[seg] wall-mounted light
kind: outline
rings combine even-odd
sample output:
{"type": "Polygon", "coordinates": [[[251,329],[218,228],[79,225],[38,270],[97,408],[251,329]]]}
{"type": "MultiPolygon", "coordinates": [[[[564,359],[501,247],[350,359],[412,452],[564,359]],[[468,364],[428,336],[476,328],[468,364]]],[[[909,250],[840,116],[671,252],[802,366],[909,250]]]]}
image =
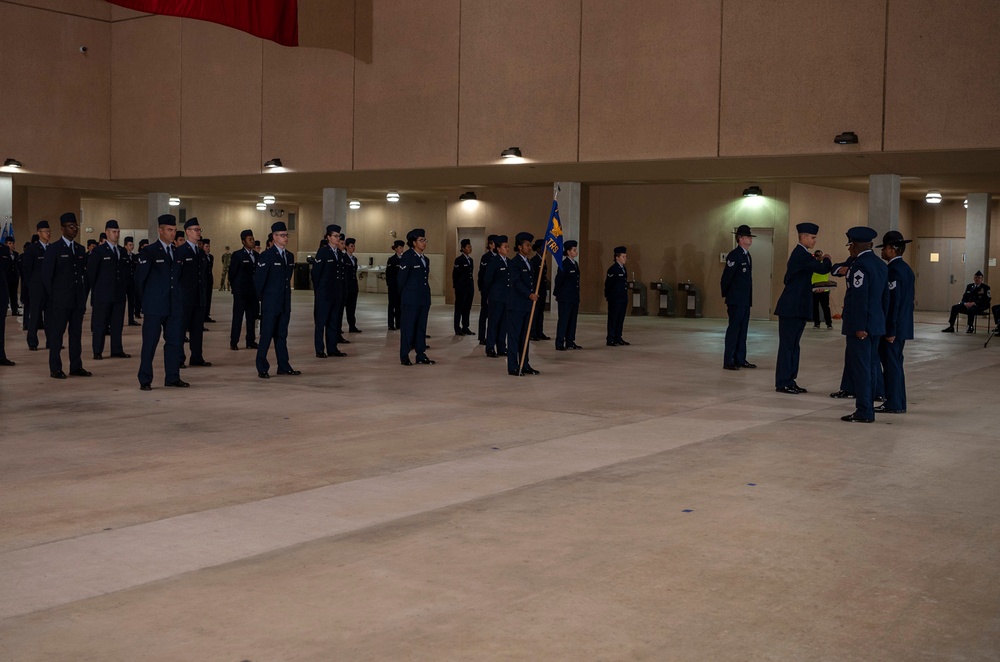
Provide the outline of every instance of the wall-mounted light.
{"type": "Polygon", "coordinates": [[[23,167],[21,162],[15,159],[11,158],[7,158],[3,165],[4,168],[8,168],[19,169],[23,167]]]}
{"type": "Polygon", "coordinates": [[[360,209],[361,207],[361,202],[358,200],[350,200],[348,205],[350,209],[355,210],[360,209]]]}
{"type": "Polygon", "coordinates": [[[963,202],[963,207],[966,209],[968,209],[968,199],[966,198],[963,202]]]}
{"type": "Polygon", "coordinates": [[[472,191],[467,191],[459,196],[459,201],[474,201],[478,200],[476,193],[472,191]]]}
{"type": "Polygon", "coordinates": [[[267,205],[263,202],[260,202],[256,203],[256,209],[259,211],[264,211],[267,209],[267,205]]]}
{"type": "Polygon", "coordinates": [[[936,191],[929,191],[925,196],[925,201],[929,204],[940,204],[942,201],[942,196],[940,192],[936,191]]]}
{"type": "Polygon", "coordinates": [[[276,199],[274,195],[265,195],[262,199],[264,203],[268,205],[272,205],[275,203],[276,199]]]}
{"type": "Polygon", "coordinates": [[[396,191],[392,190],[386,193],[386,201],[395,203],[399,201],[401,195],[396,191]]]}
{"type": "Polygon", "coordinates": [[[180,206],[181,202],[180,198],[178,197],[169,197],[168,202],[169,206],[180,206]]]}
{"type": "Polygon", "coordinates": [[[755,184],[744,189],[742,193],[743,197],[753,197],[762,196],[763,192],[761,188],[755,184]]]}
{"type": "Polygon", "coordinates": [[[513,158],[522,158],[522,153],[519,147],[511,147],[506,149],[501,152],[501,157],[506,159],[513,158]]]}
{"type": "Polygon", "coordinates": [[[276,217],[280,218],[281,217],[285,214],[285,210],[283,209],[270,209],[269,212],[272,217],[276,217]]]}
{"type": "Polygon", "coordinates": [[[851,144],[858,144],[859,140],[857,134],[854,132],[845,132],[838,134],[834,139],[834,143],[844,145],[851,144]]]}
{"type": "Polygon", "coordinates": [[[268,169],[278,168],[282,168],[283,166],[280,158],[274,158],[269,160],[264,163],[264,167],[268,169]]]}

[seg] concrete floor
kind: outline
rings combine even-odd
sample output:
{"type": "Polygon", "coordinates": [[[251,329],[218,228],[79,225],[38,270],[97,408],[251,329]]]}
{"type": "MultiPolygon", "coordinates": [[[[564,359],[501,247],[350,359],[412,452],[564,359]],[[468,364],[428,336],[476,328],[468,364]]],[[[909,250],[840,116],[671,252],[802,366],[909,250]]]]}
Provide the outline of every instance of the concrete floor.
{"type": "MultiPolygon", "coordinates": [[[[582,316],[578,352],[556,353],[550,343],[532,344],[537,377],[510,378],[502,361],[485,358],[474,337],[451,336],[451,307],[435,304],[430,323],[432,366],[400,367],[397,335],[385,332],[381,298],[365,295],[347,359],[314,359],[310,293],[296,293],[290,347],[299,376],[256,379],[252,352],[228,350],[228,294],[216,293],[216,323],[206,335],[206,358],[216,365],[182,372],[191,389],[162,389],[162,360],[151,393],[137,389],[137,360],[84,361],[95,377],[50,380],[44,353],[27,353],[20,331],[8,320],[7,347],[15,368],[0,368],[0,659],[13,661],[538,660],[873,660],[1000,660],[1000,445],[997,440],[1000,339],[984,350],[985,335],[940,335],[942,314],[926,314],[907,350],[909,413],[862,426],[839,421],[853,406],[827,397],[839,385],[844,343],[839,331],[806,329],[800,382],[811,393],[794,397],[773,392],[776,322],[752,322],[750,346],[758,371],[721,371],[723,321],[629,317],[625,329],[631,348],[605,348],[603,316],[582,316]]],[[[127,329],[126,351],[139,354],[138,329],[127,329]]]]}

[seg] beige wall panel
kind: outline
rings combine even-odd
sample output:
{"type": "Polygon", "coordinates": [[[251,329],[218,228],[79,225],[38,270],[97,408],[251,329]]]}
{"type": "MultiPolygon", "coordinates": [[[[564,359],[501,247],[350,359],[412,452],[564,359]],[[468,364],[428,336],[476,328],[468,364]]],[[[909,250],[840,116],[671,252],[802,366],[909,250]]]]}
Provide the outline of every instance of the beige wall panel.
{"type": "Polygon", "coordinates": [[[79,237],[83,244],[88,239],[98,240],[100,233],[104,231],[105,223],[110,219],[117,220],[122,231],[120,239],[122,243],[131,230],[148,230],[148,202],[144,199],[131,200],[88,198],[80,201],[82,226],[79,237]],[[88,227],[93,229],[89,232],[85,231],[88,227]]]}
{"type": "Polygon", "coordinates": [[[701,185],[590,186],[588,240],[581,252],[582,276],[582,310],[594,312],[607,310],[603,295],[603,284],[606,272],[613,260],[613,247],[624,244],[628,250],[627,270],[638,280],[647,284],[660,279],[674,287],[680,282],[689,280],[703,291],[704,316],[721,317],[726,315],[725,303],[718,292],[723,266],[718,255],[734,248],[733,229],[742,223],[757,227],[773,228],[775,233],[772,297],[772,307],[779,294],[787,253],[783,247],[788,225],[787,189],[779,187],[765,189],[767,196],[751,202],[741,196],[742,186],[730,184],[701,185]]]}
{"type": "Polygon", "coordinates": [[[0,125],[0,143],[5,151],[1,158],[13,157],[21,161],[26,171],[68,176],[108,178],[110,170],[110,123],[108,99],[110,95],[110,23],[9,4],[0,4],[0,62],[3,69],[3,121],[0,125]],[[89,48],[86,54],[80,52],[81,45],[89,48]]]}
{"type": "Polygon", "coordinates": [[[67,14],[105,21],[110,20],[114,6],[103,0],[16,0],[16,4],[48,10],[62,14],[67,14]]]}
{"type": "Polygon", "coordinates": [[[353,57],[334,50],[310,48],[287,48],[263,41],[263,160],[279,157],[285,167],[297,172],[351,170],[353,157],[353,57]]]}
{"type": "Polygon", "coordinates": [[[861,150],[881,149],[885,0],[746,0],[724,4],[720,140],[720,156],[838,152],[846,149],[832,142],[835,135],[845,130],[858,133],[861,150]]]}
{"type": "Polygon", "coordinates": [[[115,5],[111,5],[111,15],[110,20],[114,22],[121,21],[125,21],[144,16],[148,16],[149,14],[122,7],[115,5]]]}
{"type": "Polygon", "coordinates": [[[459,51],[459,0],[441,0],[414,2],[407,0],[374,0],[372,25],[365,25],[359,12],[358,33],[370,32],[372,39],[371,63],[357,61],[356,77],[354,166],[357,170],[451,166],[457,164],[459,51]]]}
{"type": "Polygon", "coordinates": [[[631,0],[626,3],[611,3],[599,0],[584,0],[580,118],[580,161],[680,158],[716,155],[718,143],[718,109],[721,0],[631,0]]]}
{"type": "MultiPolygon", "coordinates": [[[[967,213],[960,200],[946,200],[939,205],[930,205],[920,201],[912,201],[912,234],[904,236],[915,240],[919,237],[965,237],[967,213]]],[[[991,211],[990,249],[989,258],[1000,258],[1000,200],[994,199],[991,211]]],[[[994,266],[985,270],[985,282],[993,287],[995,292],[1000,285],[1000,267],[994,266]]],[[[908,253],[907,261],[916,269],[920,261],[928,259],[926,255],[920,254],[914,249],[910,248],[915,252],[911,258],[908,253]]],[[[995,294],[993,303],[997,302],[995,294]]]]}
{"type": "Polygon", "coordinates": [[[112,100],[111,107],[112,129],[111,151],[112,155],[112,178],[179,177],[181,170],[181,18],[151,16],[112,24],[112,100]]]}
{"type": "Polygon", "coordinates": [[[15,187],[15,215],[27,219],[30,229],[24,234],[16,235],[19,244],[29,240],[36,224],[40,220],[48,220],[53,231],[53,238],[61,237],[59,219],[62,214],[68,212],[74,212],[80,219],[81,213],[81,196],[78,190],[35,187],[15,187]]]}
{"type": "Polygon", "coordinates": [[[889,5],[889,38],[886,71],[886,150],[952,149],[1000,146],[1000,40],[1000,3],[995,0],[954,0],[945,5],[935,0],[892,0],[889,5]]]}
{"type": "Polygon", "coordinates": [[[185,20],[182,25],[182,88],[181,171],[183,176],[202,176],[261,173],[263,166],[261,146],[262,41],[248,34],[208,22],[185,20]]]}
{"type": "Polygon", "coordinates": [[[497,163],[501,150],[518,145],[527,159],[544,162],[573,162],[577,160],[579,81],[580,0],[552,0],[540,3],[533,0],[513,0],[499,3],[467,0],[461,4],[461,87],[459,133],[459,165],[497,163]]]}

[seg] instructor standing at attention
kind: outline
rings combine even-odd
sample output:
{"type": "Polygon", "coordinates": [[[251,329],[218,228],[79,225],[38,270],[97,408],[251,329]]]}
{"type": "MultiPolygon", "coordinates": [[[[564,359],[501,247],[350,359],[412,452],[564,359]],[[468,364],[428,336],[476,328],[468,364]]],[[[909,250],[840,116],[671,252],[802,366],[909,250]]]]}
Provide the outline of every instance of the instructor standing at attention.
{"type": "Polygon", "coordinates": [[[748,250],[752,243],[753,236],[748,225],[740,225],[735,232],[738,245],[727,255],[726,264],[721,279],[721,290],[727,304],[728,324],[725,339],[723,368],[727,370],[738,370],[742,368],[756,368],[757,366],[747,361],[747,339],[748,325],[752,303],[752,262],[748,250]]]}
{"type": "Polygon", "coordinates": [[[777,303],[775,311],[779,318],[779,345],[776,363],[775,390],[782,393],[793,394],[807,393],[807,390],[797,385],[796,380],[798,372],[801,337],[807,321],[812,318],[812,273],[830,273],[830,261],[816,259],[810,251],[815,247],[819,228],[815,223],[804,222],[796,225],[798,244],[793,250],[788,260],[784,280],[784,289],[777,303]]]}

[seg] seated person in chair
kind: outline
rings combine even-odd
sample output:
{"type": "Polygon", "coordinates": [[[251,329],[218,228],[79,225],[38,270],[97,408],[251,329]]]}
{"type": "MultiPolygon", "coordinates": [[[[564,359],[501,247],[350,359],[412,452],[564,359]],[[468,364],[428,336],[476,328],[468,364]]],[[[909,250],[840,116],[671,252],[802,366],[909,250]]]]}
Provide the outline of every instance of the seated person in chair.
{"type": "Polygon", "coordinates": [[[984,277],[982,271],[977,271],[974,276],[974,282],[967,285],[962,301],[952,307],[948,327],[941,332],[951,333],[955,332],[955,323],[960,313],[967,315],[968,322],[967,333],[974,333],[973,321],[975,316],[989,310],[991,298],[990,287],[983,283],[984,277]]]}

